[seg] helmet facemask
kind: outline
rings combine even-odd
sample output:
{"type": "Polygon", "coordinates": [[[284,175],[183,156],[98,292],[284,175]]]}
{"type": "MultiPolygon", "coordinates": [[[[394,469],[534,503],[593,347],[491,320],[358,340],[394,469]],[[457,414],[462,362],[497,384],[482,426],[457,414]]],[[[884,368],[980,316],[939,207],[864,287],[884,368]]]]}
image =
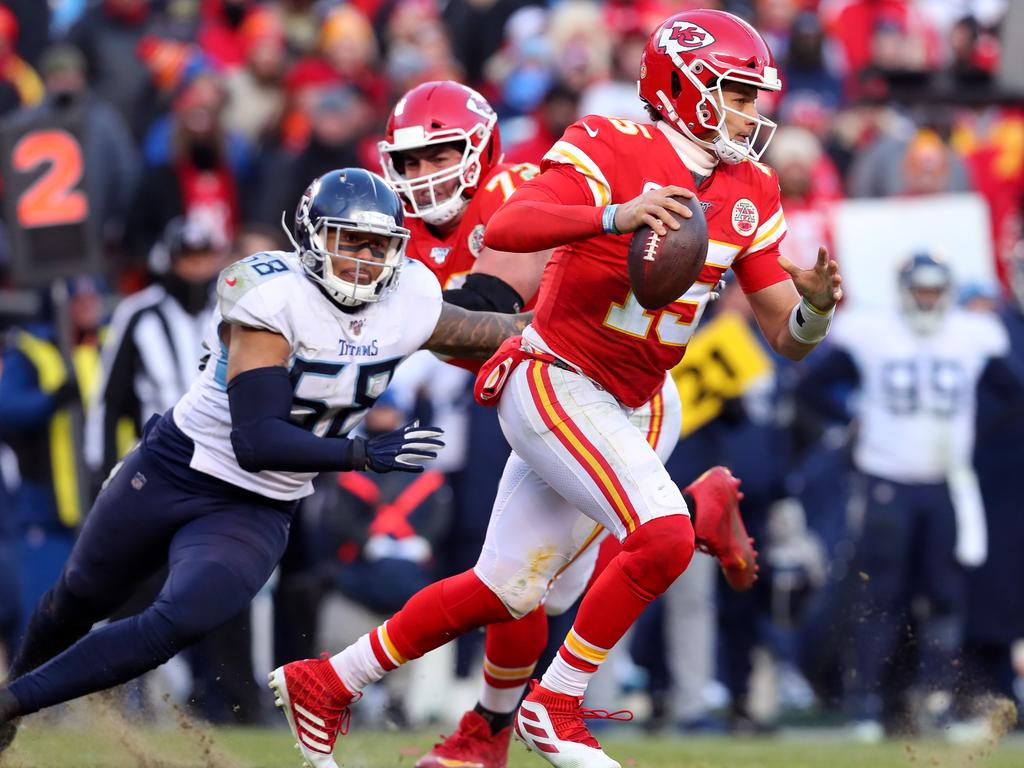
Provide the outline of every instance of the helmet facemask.
{"type": "Polygon", "coordinates": [[[457,128],[433,132],[429,137],[420,125],[394,130],[394,142],[381,141],[379,146],[384,177],[406,203],[407,215],[418,218],[433,226],[441,226],[455,219],[469,202],[464,192],[474,187],[481,179],[481,155],[488,145],[496,117],[489,125],[481,125],[471,133],[457,128]],[[462,156],[458,163],[414,179],[409,179],[396,167],[394,155],[438,145],[462,143],[462,156]],[[453,181],[458,182],[451,193],[441,193],[439,188],[453,181]],[[417,201],[416,192],[428,192],[428,201],[422,203],[417,201]]]}
{"type": "Polygon", "coordinates": [[[727,105],[723,85],[728,82],[751,86],[759,90],[778,90],[781,86],[775,68],[766,66],[764,79],[742,69],[734,68],[719,71],[707,61],[696,61],[690,67],[677,54],[669,52],[681,76],[686,78],[687,84],[701,95],[696,108],[697,124],[692,128],[679,115],[674,105],[677,95],[675,73],[673,73],[673,93],[671,97],[662,90],[657,90],[657,96],[669,121],[689,138],[700,146],[715,153],[724,163],[735,164],[747,159],[760,160],[776,131],[777,123],[762,115],[751,116],[727,105]],[[729,113],[755,124],[753,134],[746,140],[738,140],[731,137],[726,123],[729,113]],[[706,130],[717,133],[711,141],[697,137],[706,130]],[[700,78],[707,73],[712,74],[707,86],[700,78]]]}
{"type": "Polygon", "coordinates": [[[395,287],[404,259],[405,248],[409,237],[409,230],[396,224],[392,216],[374,211],[357,211],[352,218],[319,217],[315,222],[302,215],[296,223],[303,247],[293,241],[306,274],[321,286],[334,301],[341,305],[350,307],[380,301],[395,287]],[[369,244],[367,240],[354,243],[344,242],[351,233],[386,237],[383,248],[369,244]],[[340,276],[335,258],[350,262],[353,266],[353,273],[349,279],[340,276]],[[362,258],[357,255],[368,248],[375,258],[362,258]]]}
{"type": "Polygon", "coordinates": [[[940,327],[951,305],[952,299],[952,279],[948,268],[939,262],[914,264],[902,272],[900,282],[900,307],[906,322],[914,332],[920,335],[929,335],[935,333],[940,327]]]}

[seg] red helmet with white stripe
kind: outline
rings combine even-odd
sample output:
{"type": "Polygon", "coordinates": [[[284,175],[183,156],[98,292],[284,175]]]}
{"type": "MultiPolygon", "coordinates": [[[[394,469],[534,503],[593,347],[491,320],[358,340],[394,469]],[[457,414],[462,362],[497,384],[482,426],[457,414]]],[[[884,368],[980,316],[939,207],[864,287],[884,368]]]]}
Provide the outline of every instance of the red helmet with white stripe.
{"type": "Polygon", "coordinates": [[[486,178],[492,167],[500,162],[502,157],[496,113],[482,96],[473,89],[453,81],[435,81],[422,84],[409,91],[396,104],[387,123],[385,139],[378,144],[384,176],[406,202],[409,216],[422,218],[430,224],[442,224],[456,217],[475,192],[480,181],[486,178]],[[407,179],[401,171],[402,165],[394,163],[396,154],[429,146],[457,142],[463,145],[461,161],[455,165],[415,179],[407,179]],[[458,182],[451,193],[443,192],[438,187],[454,180],[458,182]],[[428,202],[418,202],[415,192],[429,192],[428,202]]]}
{"type": "Polygon", "coordinates": [[[757,115],[755,132],[745,141],[731,138],[726,127],[726,114],[739,111],[725,105],[722,84],[728,81],[750,85],[758,89],[778,91],[781,85],[771,52],[759,33],[745,21],[727,12],[711,10],[696,10],[677,14],[665,20],[650,37],[642,56],[638,84],[638,95],[671,125],[702,146],[717,153],[726,162],[736,163],[746,158],[760,159],[777,126],[771,120],[757,115]],[[718,135],[711,142],[701,137],[711,130],[718,135]]]}

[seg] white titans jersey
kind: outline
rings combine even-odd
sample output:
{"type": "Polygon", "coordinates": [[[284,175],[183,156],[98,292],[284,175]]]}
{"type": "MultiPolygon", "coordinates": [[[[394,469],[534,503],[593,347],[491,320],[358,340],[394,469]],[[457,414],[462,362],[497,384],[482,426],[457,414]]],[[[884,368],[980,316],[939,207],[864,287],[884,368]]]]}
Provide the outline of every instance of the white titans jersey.
{"type": "Polygon", "coordinates": [[[991,316],[952,308],[935,334],[916,335],[898,314],[855,312],[839,313],[829,340],[849,353],[861,375],[857,409],[859,424],[853,461],[861,471],[890,480],[907,483],[935,483],[945,481],[950,470],[970,463],[974,439],[977,383],[989,359],[1008,353],[1008,338],[1002,326],[991,316]]]}
{"type": "Polygon", "coordinates": [[[294,392],[290,420],[320,436],[345,436],[386,389],[398,364],[431,337],[442,309],[441,288],[430,270],[418,262],[406,261],[394,289],[382,300],[349,314],[331,302],[305,274],[294,252],[268,252],[251,255],[224,270],[218,280],[218,305],[203,343],[211,354],[200,376],[173,409],[175,424],[196,443],[190,467],[247,490],[278,500],[293,500],[312,494],[315,472],[264,471],[250,473],[239,467],[230,441],[231,423],[227,390],[228,350],[220,339],[219,328],[223,321],[281,334],[290,346],[288,365],[294,392]]]}

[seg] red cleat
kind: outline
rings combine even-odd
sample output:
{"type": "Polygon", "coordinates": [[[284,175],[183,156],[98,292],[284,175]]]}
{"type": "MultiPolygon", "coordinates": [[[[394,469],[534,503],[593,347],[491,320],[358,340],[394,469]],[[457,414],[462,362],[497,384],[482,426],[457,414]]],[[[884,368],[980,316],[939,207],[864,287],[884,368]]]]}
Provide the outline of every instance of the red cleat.
{"type": "Polygon", "coordinates": [[[307,768],[338,768],[333,756],[334,745],[338,734],[346,735],[350,720],[350,705],[361,696],[349,693],[326,657],[294,662],[274,670],[269,677],[269,686],[276,694],[275,703],[284,713],[291,731],[307,768]]]}
{"type": "Polygon", "coordinates": [[[415,768],[506,768],[511,727],[506,727],[492,735],[489,723],[477,712],[470,710],[463,715],[456,730],[441,743],[435,745],[431,751],[416,762],[415,768]]]}
{"type": "Polygon", "coordinates": [[[548,690],[534,680],[531,684],[531,690],[517,711],[514,723],[516,738],[525,744],[527,748],[558,768],[622,768],[619,763],[607,755],[585,725],[584,719],[599,719],[632,720],[633,714],[625,710],[612,713],[602,710],[592,710],[581,707],[582,699],[548,690]]]}
{"type": "Polygon", "coordinates": [[[716,466],[706,472],[683,490],[692,496],[697,507],[695,530],[697,548],[717,558],[727,581],[732,589],[742,592],[750,589],[757,577],[757,552],[754,548],[754,540],[748,535],[739,510],[739,502],[744,496],[739,490],[740,481],[726,467],[716,466]]]}

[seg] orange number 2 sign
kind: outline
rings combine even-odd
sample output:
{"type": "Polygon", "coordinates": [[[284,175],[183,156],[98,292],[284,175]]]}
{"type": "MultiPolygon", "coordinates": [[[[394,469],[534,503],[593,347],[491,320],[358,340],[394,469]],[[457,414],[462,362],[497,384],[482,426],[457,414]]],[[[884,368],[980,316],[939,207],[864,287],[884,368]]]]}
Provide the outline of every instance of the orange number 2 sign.
{"type": "Polygon", "coordinates": [[[18,222],[26,229],[79,223],[88,216],[88,202],[85,192],[75,189],[83,174],[83,157],[79,142],[66,130],[53,129],[32,132],[19,140],[13,149],[12,168],[19,173],[32,172],[44,164],[50,165],[22,194],[17,204],[18,222]]]}

